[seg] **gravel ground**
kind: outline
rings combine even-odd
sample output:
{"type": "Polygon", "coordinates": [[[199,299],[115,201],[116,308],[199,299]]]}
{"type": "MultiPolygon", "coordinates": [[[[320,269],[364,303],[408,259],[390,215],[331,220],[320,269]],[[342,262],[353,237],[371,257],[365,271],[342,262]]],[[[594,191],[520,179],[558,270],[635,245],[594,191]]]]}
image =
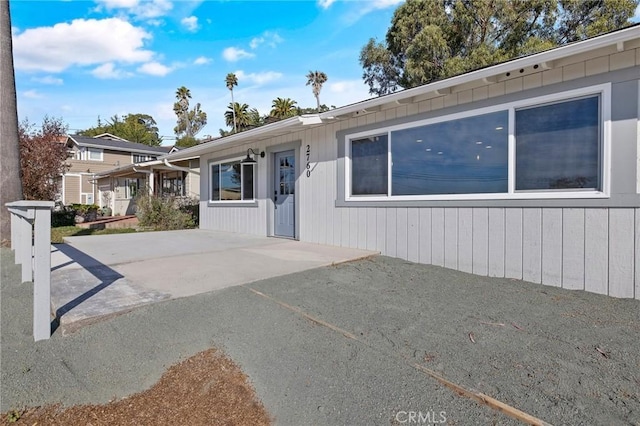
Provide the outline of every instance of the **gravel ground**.
{"type": "Polygon", "coordinates": [[[263,403],[278,424],[407,424],[409,411],[437,414],[444,411],[448,424],[516,424],[515,420],[457,394],[414,367],[412,363],[432,370],[471,391],[483,393],[553,424],[640,424],[640,302],[559,289],[512,280],[494,279],[382,257],[323,268],[144,307],[64,337],[56,333],[50,340],[34,343],[31,337],[31,285],[17,283],[19,271],[2,248],[1,328],[1,374],[0,411],[49,403],[101,403],[150,388],[169,366],[214,345],[230,356],[249,377],[263,403]],[[305,315],[321,320],[313,323],[305,315]],[[261,297],[252,288],[270,297],[261,297]]]}

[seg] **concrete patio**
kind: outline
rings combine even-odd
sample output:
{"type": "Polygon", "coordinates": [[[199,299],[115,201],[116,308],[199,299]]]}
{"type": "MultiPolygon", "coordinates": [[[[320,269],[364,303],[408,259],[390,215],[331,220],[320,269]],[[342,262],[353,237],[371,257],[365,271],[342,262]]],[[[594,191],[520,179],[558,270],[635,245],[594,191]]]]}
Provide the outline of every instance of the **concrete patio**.
{"type": "Polygon", "coordinates": [[[52,267],[51,282],[52,302],[63,335],[81,327],[126,312],[143,305],[164,300],[189,296],[320,267],[359,259],[378,254],[374,252],[313,244],[290,240],[202,230],[175,231],[72,237],[65,238],[66,244],[52,245],[52,267]]]}

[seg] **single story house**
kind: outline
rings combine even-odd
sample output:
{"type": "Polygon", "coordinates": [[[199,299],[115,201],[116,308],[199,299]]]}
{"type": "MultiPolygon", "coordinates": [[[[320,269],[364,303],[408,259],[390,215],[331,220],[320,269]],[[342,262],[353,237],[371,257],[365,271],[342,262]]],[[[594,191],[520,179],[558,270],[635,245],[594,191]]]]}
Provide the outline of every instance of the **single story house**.
{"type": "Polygon", "coordinates": [[[295,117],[169,154],[166,159],[172,162],[200,157],[200,228],[296,239],[306,242],[375,250],[385,255],[492,277],[505,277],[624,298],[640,298],[640,26],[635,26],[443,80],[320,113],[295,117]]]}

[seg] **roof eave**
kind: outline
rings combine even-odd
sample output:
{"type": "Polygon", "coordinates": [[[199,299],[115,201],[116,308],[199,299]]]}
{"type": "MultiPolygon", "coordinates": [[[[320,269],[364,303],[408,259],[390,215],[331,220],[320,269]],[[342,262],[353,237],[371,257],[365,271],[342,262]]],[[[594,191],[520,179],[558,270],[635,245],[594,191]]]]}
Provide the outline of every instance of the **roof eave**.
{"type": "Polygon", "coordinates": [[[254,141],[258,141],[273,137],[282,134],[287,133],[295,127],[302,129],[306,126],[313,125],[318,125],[323,123],[318,114],[311,114],[307,115],[297,116],[242,132],[234,134],[218,139],[178,151],[165,157],[168,161],[187,160],[185,159],[197,158],[204,154],[215,151],[224,147],[228,147],[254,141]]]}
{"type": "Polygon", "coordinates": [[[483,79],[488,81],[493,77],[520,68],[524,68],[538,64],[549,64],[556,60],[621,43],[636,38],[640,35],[640,26],[636,25],[622,30],[555,48],[546,51],[515,59],[492,66],[413,88],[408,89],[327,111],[319,114],[321,120],[332,119],[392,103],[403,104],[415,97],[432,93],[436,96],[447,94],[447,90],[453,87],[483,79]]]}

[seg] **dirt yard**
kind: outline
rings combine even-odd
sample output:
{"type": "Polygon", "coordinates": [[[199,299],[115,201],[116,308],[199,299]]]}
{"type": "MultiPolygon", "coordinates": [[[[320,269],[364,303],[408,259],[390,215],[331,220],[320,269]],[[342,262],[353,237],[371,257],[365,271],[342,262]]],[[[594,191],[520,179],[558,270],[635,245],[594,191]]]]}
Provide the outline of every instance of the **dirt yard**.
{"type": "Polygon", "coordinates": [[[103,405],[81,405],[65,408],[55,405],[2,413],[1,425],[11,425],[157,425],[170,423],[176,425],[267,425],[271,423],[271,419],[260,401],[256,398],[253,388],[249,385],[247,378],[230,359],[214,349],[209,349],[169,368],[157,384],[147,391],[103,405]]]}

